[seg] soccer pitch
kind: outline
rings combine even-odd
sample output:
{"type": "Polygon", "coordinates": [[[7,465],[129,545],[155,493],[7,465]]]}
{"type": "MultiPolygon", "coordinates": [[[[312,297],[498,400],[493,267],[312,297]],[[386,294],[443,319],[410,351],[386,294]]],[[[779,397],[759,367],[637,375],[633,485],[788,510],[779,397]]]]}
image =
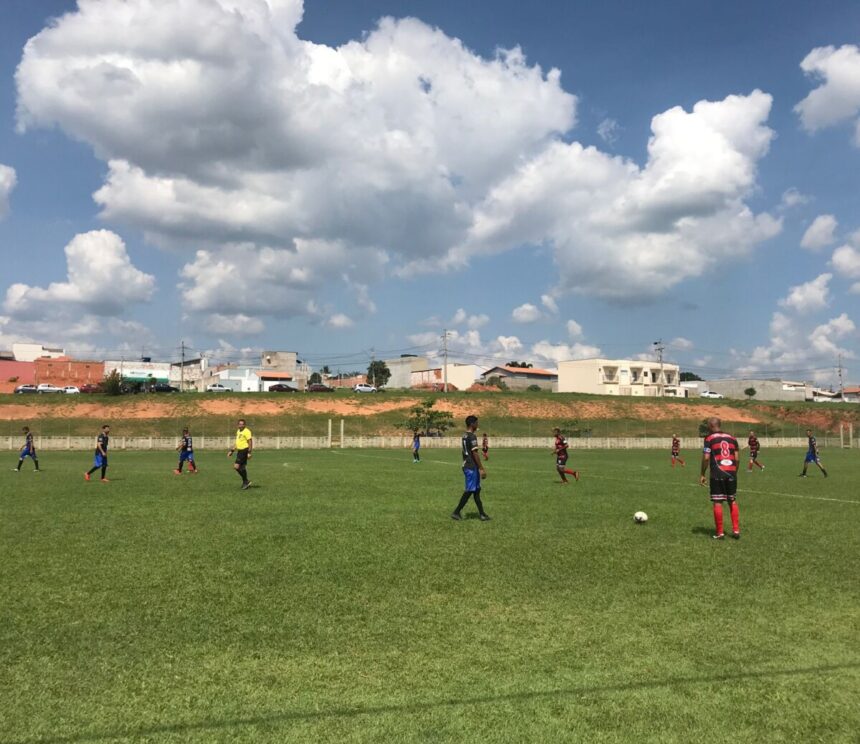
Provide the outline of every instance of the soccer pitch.
{"type": "Polygon", "coordinates": [[[670,469],[668,452],[572,451],[582,481],[561,486],[549,451],[492,451],[483,495],[491,523],[448,518],[463,488],[457,451],[424,451],[422,464],[413,465],[409,451],[257,451],[249,468],[254,487],[245,493],[224,454],[199,452],[200,475],[174,476],[172,454],[111,452],[110,484],[82,481],[90,454],[42,452],[43,473],[2,473],[0,607],[0,742],[575,742],[856,741],[860,725],[860,460],[856,452],[825,450],[822,457],[832,477],[798,478],[804,451],[764,451],[765,472],[740,475],[741,541],[715,542],[709,500],[697,483],[698,455],[687,449],[687,469],[670,469]],[[631,515],[642,508],[651,520],[635,526],[631,515]]]}

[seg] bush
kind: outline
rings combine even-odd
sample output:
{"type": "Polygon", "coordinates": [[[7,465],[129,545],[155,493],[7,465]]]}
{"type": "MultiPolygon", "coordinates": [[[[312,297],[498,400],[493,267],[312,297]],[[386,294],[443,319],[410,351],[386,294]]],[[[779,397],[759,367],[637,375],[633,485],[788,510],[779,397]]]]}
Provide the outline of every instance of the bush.
{"type": "Polygon", "coordinates": [[[542,388],[536,384],[532,384],[527,387],[527,391],[530,392],[541,392],[542,388]]]}

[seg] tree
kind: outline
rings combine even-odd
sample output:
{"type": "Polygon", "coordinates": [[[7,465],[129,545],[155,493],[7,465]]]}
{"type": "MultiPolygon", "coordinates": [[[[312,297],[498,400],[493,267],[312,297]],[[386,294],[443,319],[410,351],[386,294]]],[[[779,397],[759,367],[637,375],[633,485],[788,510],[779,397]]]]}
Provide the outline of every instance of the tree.
{"type": "Polygon", "coordinates": [[[369,365],[366,378],[368,383],[376,387],[385,387],[391,376],[391,372],[383,360],[375,360],[369,365]]]}
{"type": "Polygon", "coordinates": [[[744,390],[744,394],[746,395],[748,399],[752,399],[757,393],[756,389],[753,387],[749,387],[744,390]]]}
{"type": "Polygon", "coordinates": [[[679,380],[681,382],[703,381],[703,378],[692,372],[685,371],[680,373],[679,380]]]}
{"type": "Polygon", "coordinates": [[[321,370],[322,375],[329,375],[331,374],[330,369],[328,365],[324,365],[321,370]]]}
{"type": "Polygon", "coordinates": [[[103,388],[105,394],[114,396],[121,395],[123,391],[123,383],[122,378],[118,370],[114,369],[104,377],[103,388]]]}
{"type": "Polygon", "coordinates": [[[322,377],[319,372],[315,372],[310,375],[309,380],[308,379],[309,384],[318,384],[322,382],[322,377]]]}
{"type": "Polygon", "coordinates": [[[423,402],[409,409],[409,416],[398,426],[409,431],[431,436],[435,433],[441,436],[446,431],[454,426],[454,420],[451,412],[434,409],[436,399],[428,399],[423,402]]]}
{"type": "Polygon", "coordinates": [[[524,361],[510,361],[506,366],[513,368],[519,368],[526,369],[534,367],[532,364],[524,361]]]}
{"type": "Polygon", "coordinates": [[[501,390],[507,390],[508,386],[502,377],[498,376],[492,376],[487,378],[485,384],[488,386],[495,387],[501,390]]]}
{"type": "Polygon", "coordinates": [[[538,385],[534,384],[527,386],[527,392],[541,392],[542,388],[538,385]]]}

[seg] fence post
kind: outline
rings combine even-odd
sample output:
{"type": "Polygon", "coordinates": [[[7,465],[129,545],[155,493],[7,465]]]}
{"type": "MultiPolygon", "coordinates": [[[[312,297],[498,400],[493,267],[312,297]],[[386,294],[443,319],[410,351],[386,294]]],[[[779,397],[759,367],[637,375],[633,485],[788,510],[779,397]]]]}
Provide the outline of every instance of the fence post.
{"type": "Polygon", "coordinates": [[[345,423],[344,419],[341,419],[340,424],[340,447],[342,450],[345,446],[344,440],[345,438],[345,423]]]}
{"type": "Polygon", "coordinates": [[[327,448],[331,449],[332,443],[332,418],[328,419],[327,436],[327,448]]]}

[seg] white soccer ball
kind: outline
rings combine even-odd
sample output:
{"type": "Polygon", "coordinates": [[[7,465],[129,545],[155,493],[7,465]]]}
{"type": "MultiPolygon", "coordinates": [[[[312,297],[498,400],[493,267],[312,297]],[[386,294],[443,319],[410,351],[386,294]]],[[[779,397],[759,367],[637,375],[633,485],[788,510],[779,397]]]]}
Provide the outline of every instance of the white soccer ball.
{"type": "Polygon", "coordinates": [[[648,520],[648,515],[643,511],[639,511],[634,514],[634,521],[638,524],[645,524],[648,520]]]}

